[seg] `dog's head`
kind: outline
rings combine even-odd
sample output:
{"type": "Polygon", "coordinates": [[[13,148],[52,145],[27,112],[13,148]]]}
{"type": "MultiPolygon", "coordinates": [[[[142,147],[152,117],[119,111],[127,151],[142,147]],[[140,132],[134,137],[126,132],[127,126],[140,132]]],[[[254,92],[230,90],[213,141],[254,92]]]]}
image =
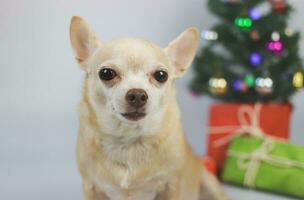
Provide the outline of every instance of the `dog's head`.
{"type": "Polygon", "coordinates": [[[174,95],[173,81],[177,78],[182,76],[190,65],[194,57],[198,44],[198,32],[196,28],[190,28],[185,31],[165,48],[161,48],[153,43],[140,39],[128,38],[115,40],[107,43],[100,41],[92,30],[84,20],[79,17],[73,17],[71,22],[70,31],[71,43],[76,55],[76,59],[80,64],[81,68],[86,71],[88,82],[88,91],[91,102],[97,111],[108,118],[114,118],[124,123],[134,124],[141,123],[141,121],[159,117],[174,95]]]}

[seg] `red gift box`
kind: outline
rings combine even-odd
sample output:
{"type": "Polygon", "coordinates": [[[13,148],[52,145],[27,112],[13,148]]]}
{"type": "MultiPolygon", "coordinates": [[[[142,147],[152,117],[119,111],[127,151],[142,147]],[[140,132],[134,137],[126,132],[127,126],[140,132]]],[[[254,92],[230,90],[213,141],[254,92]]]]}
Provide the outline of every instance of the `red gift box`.
{"type": "Polygon", "coordinates": [[[240,135],[247,134],[260,138],[269,137],[286,140],[289,138],[289,122],[292,109],[291,104],[275,104],[271,103],[269,104],[215,104],[211,106],[209,111],[208,136],[208,144],[207,155],[213,158],[216,162],[218,169],[222,168],[230,141],[235,137],[240,135]]]}
{"type": "Polygon", "coordinates": [[[216,175],[217,171],[217,167],[215,162],[213,158],[206,156],[204,156],[201,158],[202,162],[202,163],[205,169],[210,173],[214,175],[216,175]]]}

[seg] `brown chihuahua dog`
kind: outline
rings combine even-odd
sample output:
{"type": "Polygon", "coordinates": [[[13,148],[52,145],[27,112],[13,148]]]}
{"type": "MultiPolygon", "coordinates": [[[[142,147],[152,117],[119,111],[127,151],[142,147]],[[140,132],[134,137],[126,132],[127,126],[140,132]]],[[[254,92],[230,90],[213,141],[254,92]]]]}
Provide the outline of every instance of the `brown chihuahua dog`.
{"type": "Polygon", "coordinates": [[[190,28],[185,31],[165,48],[161,48],[153,43],[144,40],[132,38],[123,38],[106,43],[98,40],[95,34],[85,21],[79,17],[73,17],[71,22],[70,31],[71,43],[76,55],[76,59],[86,73],[86,77],[84,82],[83,97],[79,107],[80,125],[78,143],[78,162],[83,181],[85,200],[203,200],[223,200],[227,199],[221,191],[217,180],[204,169],[200,161],[193,153],[185,139],[180,119],[180,112],[176,101],[174,81],[185,73],[193,60],[199,41],[199,35],[196,28],[190,28]]]}

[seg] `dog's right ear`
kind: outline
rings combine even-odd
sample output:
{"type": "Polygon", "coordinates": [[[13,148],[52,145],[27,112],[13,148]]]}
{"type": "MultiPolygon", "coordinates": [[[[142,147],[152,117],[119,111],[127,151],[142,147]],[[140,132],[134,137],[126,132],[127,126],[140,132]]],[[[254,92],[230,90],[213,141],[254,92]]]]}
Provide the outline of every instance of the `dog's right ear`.
{"type": "Polygon", "coordinates": [[[76,16],[75,16],[71,18],[70,31],[70,36],[71,44],[74,50],[77,62],[79,63],[82,69],[86,70],[85,62],[101,44],[101,43],[96,36],[94,32],[90,27],[85,21],[85,20],[80,17],[76,16]]]}

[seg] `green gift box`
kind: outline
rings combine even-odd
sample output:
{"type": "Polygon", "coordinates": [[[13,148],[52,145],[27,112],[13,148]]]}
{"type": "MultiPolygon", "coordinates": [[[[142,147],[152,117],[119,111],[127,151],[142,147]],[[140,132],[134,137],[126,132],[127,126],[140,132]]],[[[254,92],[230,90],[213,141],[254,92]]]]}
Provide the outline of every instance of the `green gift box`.
{"type": "Polygon", "coordinates": [[[250,137],[239,137],[234,139],[229,148],[226,159],[224,168],[222,174],[223,181],[252,188],[260,189],[265,191],[269,191],[287,195],[290,195],[304,199],[304,147],[290,144],[285,142],[275,140],[268,138],[262,139],[258,139],[250,137]]]}

